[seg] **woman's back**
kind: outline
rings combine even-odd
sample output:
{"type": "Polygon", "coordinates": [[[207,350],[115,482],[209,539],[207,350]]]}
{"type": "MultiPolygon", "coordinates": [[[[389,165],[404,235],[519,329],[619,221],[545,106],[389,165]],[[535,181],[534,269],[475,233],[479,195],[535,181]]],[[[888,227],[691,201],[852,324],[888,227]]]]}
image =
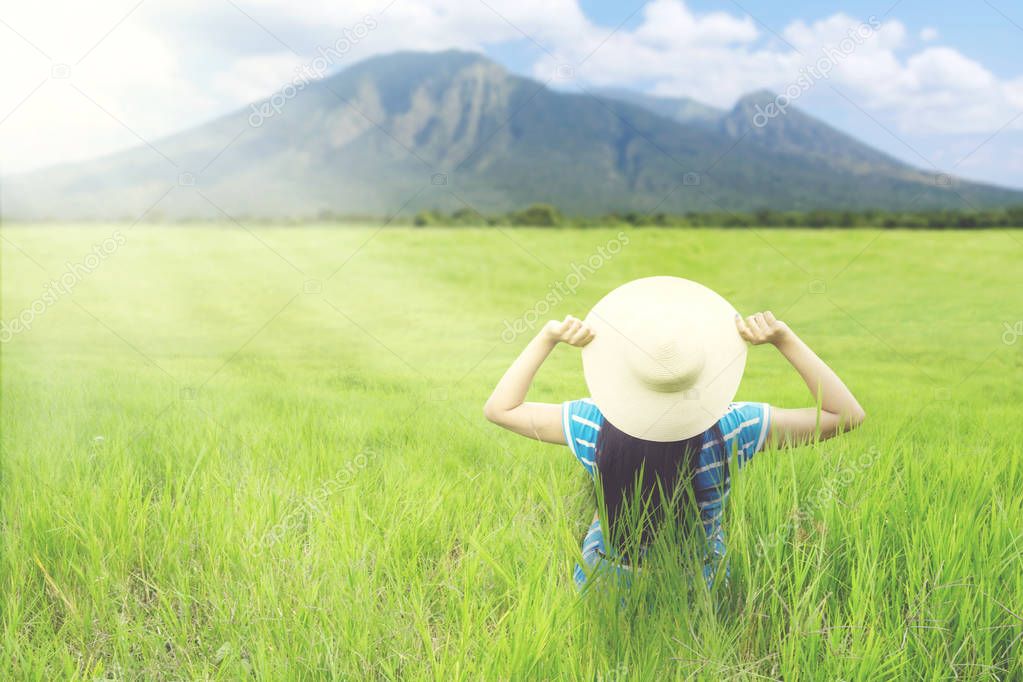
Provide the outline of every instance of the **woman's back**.
{"type": "Polygon", "coordinates": [[[601,527],[605,544],[601,551],[630,563],[629,548],[647,544],[663,518],[663,508],[643,525],[643,537],[638,540],[623,531],[640,520],[630,516],[629,503],[635,488],[635,475],[642,466],[645,476],[641,490],[654,493],[652,503],[661,504],[661,491],[655,484],[657,475],[669,485],[662,487],[670,508],[681,514],[680,523],[691,526],[697,512],[707,541],[705,576],[711,579],[725,556],[726,549],[722,518],[731,485],[729,462],[731,456],[741,468],[765,445],[771,417],[771,406],[765,403],[737,402],[730,404],[727,411],[709,430],[689,440],[670,443],[645,442],[622,433],[608,421],[590,398],[563,403],[562,407],[565,442],[588,474],[598,483],[606,518],[601,527]],[[624,506],[621,528],[616,514],[624,506]],[[671,477],[682,490],[672,490],[671,477]]]}

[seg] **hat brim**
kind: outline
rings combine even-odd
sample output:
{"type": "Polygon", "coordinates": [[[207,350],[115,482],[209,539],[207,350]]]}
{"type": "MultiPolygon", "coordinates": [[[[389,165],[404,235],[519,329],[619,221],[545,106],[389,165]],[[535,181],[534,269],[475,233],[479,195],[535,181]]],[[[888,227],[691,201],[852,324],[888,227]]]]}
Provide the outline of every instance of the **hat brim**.
{"type": "Polygon", "coordinates": [[[699,283],[676,277],[660,276],[636,280],[616,288],[597,303],[586,318],[586,322],[594,331],[595,337],[582,351],[584,375],[591,397],[606,419],[628,435],[645,440],[660,442],[684,440],[706,431],[725,414],[738,389],[745,366],[747,347],[735,327],[735,309],[717,293],[699,283]],[[702,344],[705,361],[691,388],[680,392],[662,392],[654,390],[636,378],[624,358],[639,345],[636,327],[636,319],[666,329],[686,329],[702,344]]]}

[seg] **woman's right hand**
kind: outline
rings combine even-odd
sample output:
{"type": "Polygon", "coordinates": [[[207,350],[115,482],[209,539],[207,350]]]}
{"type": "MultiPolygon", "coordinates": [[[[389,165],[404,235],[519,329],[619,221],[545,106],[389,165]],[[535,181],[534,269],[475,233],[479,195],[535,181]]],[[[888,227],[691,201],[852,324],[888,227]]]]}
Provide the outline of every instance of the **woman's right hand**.
{"type": "Polygon", "coordinates": [[[744,319],[737,314],[735,318],[736,326],[741,337],[752,345],[760,345],[766,343],[776,345],[790,337],[791,331],[785,323],[775,318],[771,311],[766,311],[753,314],[744,319]]]}
{"type": "Polygon", "coordinates": [[[551,320],[545,324],[542,332],[546,339],[555,344],[562,342],[580,348],[586,346],[594,337],[594,332],[586,323],[573,316],[569,315],[563,321],[551,320]]]}

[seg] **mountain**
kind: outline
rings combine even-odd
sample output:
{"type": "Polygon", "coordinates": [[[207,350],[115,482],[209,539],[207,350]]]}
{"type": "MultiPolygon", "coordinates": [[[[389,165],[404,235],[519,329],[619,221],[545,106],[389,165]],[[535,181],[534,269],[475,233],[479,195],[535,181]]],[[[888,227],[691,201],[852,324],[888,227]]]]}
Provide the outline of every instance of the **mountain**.
{"type": "Polygon", "coordinates": [[[777,111],[777,97],[771,91],[761,90],[743,96],[729,112],[715,109],[688,98],[673,98],[652,96],[623,89],[601,90],[601,94],[642,107],[653,113],[664,116],[683,124],[697,124],[710,127],[737,141],[743,140],[777,153],[816,160],[835,169],[855,173],[877,173],[923,183],[938,183],[937,173],[917,169],[848,135],[792,106],[787,107],[784,113],[772,116],[768,112],[777,111]]]}
{"type": "Polygon", "coordinates": [[[759,129],[749,113],[768,95],[761,93],[743,99],[729,112],[717,112],[683,99],[651,104],[651,98],[564,93],[512,74],[479,54],[450,51],[438,53],[397,53],[362,61],[331,77],[279,93],[199,127],[92,161],[61,165],[3,181],[4,216],[9,219],[266,218],[309,218],[325,212],[347,215],[389,215],[425,208],[507,211],[535,202],[550,202],[571,213],[592,214],[620,210],[673,212],[772,209],[954,207],[1023,204],[1023,192],[957,180],[948,186],[793,109],[759,129]]]}
{"type": "MultiPolygon", "coordinates": [[[[894,176],[926,182],[933,182],[935,173],[922,172],[884,153],[869,146],[792,106],[788,107],[783,115],[769,116],[768,112],[777,111],[777,96],[773,93],[762,90],[747,95],[740,99],[731,110],[718,116],[714,122],[718,129],[735,140],[746,138],[773,151],[816,159],[837,168],[857,172],[880,172],[894,176]]],[[[689,122],[685,115],[673,119],[683,122],[689,122]]],[[[651,110],[658,111],[655,102],[651,110]]],[[[670,103],[676,100],[666,99],[670,103]]]]}

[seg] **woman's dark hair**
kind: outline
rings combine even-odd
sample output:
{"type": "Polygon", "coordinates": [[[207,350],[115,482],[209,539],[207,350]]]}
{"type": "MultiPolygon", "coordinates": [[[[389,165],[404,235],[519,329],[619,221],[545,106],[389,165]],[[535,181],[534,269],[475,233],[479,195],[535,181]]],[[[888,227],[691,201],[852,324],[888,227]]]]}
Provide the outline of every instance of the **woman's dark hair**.
{"type": "MultiPolygon", "coordinates": [[[[692,484],[703,443],[703,433],[681,441],[669,442],[646,441],[626,434],[605,419],[596,443],[596,465],[599,489],[598,496],[602,496],[605,534],[617,553],[628,561],[635,560],[634,551],[651,543],[657,531],[665,521],[665,510],[670,509],[683,532],[688,532],[698,521],[698,511],[692,484]]],[[[715,423],[710,440],[722,443],[720,429],[715,423]]],[[[727,479],[727,457],[724,467],[722,481],[727,479]]]]}

